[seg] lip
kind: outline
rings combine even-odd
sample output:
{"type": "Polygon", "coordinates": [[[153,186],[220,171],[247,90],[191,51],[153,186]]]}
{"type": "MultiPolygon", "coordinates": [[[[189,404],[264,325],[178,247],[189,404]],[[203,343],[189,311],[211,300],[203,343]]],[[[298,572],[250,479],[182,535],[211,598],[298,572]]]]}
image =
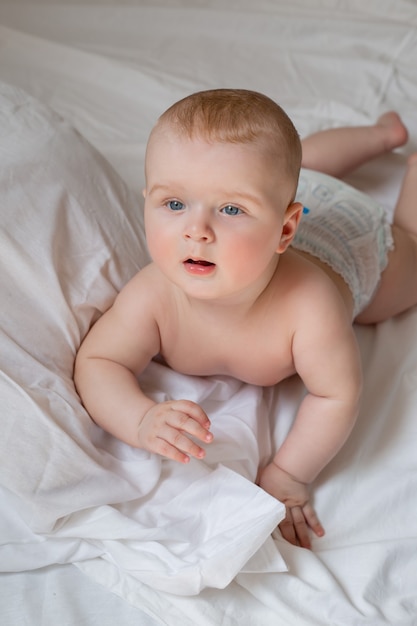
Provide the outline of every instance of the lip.
{"type": "Polygon", "coordinates": [[[217,266],[213,263],[204,259],[190,257],[186,259],[183,263],[185,270],[190,274],[196,276],[207,276],[213,273],[216,267],[217,266]]]}

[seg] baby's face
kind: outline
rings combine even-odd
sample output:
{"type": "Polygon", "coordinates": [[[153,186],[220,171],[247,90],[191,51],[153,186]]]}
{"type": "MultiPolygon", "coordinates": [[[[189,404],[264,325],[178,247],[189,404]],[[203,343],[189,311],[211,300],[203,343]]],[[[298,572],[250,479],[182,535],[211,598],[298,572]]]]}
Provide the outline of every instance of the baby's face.
{"type": "Polygon", "coordinates": [[[153,136],[147,150],[145,204],[145,225],[150,254],[163,273],[191,297],[202,299],[230,299],[261,290],[269,281],[275,270],[281,248],[281,237],[285,212],[291,200],[291,186],[275,159],[269,158],[260,144],[210,143],[202,139],[180,138],[164,128],[153,136]]]}

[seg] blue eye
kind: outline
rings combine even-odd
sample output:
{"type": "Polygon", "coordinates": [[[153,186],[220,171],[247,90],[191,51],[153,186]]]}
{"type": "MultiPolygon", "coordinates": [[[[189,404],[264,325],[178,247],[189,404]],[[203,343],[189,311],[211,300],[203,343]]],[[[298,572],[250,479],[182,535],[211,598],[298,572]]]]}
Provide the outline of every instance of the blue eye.
{"type": "Polygon", "coordinates": [[[180,211],[184,209],[184,204],[181,202],[177,200],[172,200],[167,203],[168,208],[172,210],[173,211],[180,211]]]}
{"type": "Polygon", "coordinates": [[[231,205],[227,205],[220,210],[227,215],[234,216],[242,213],[241,209],[238,208],[238,207],[231,205]]]}

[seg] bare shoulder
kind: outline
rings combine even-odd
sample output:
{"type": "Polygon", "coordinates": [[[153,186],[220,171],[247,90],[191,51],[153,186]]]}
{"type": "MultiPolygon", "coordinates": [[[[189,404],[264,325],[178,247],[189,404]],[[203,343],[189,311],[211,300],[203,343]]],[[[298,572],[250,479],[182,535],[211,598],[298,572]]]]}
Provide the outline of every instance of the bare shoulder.
{"type": "Polygon", "coordinates": [[[140,372],[147,363],[159,352],[161,343],[158,316],[160,310],[166,309],[167,305],[163,298],[169,298],[168,291],[164,287],[163,280],[159,280],[158,272],[151,266],[147,266],[132,278],[119,293],[111,307],[96,322],[84,339],[80,352],[82,356],[93,356],[107,358],[124,364],[133,371],[140,372]]]}
{"type": "Polygon", "coordinates": [[[301,255],[294,253],[287,260],[285,271],[288,284],[286,285],[288,306],[287,315],[291,321],[293,333],[293,351],[302,354],[311,347],[315,350],[334,350],[333,343],[346,345],[355,342],[354,332],[352,326],[351,312],[339,288],[337,280],[333,279],[331,274],[301,255]]]}
{"type": "Polygon", "coordinates": [[[151,263],[138,272],[123,288],[118,295],[113,306],[117,310],[135,318],[140,317],[153,311],[157,312],[160,308],[169,302],[171,295],[171,290],[165,278],[154,264],[151,263]]]}
{"type": "Polygon", "coordinates": [[[323,268],[323,264],[319,264],[309,255],[301,254],[297,251],[288,250],[280,262],[281,276],[279,280],[280,290],[282,289],[294,320],[304,320],[313,317],[317,320],[323,316],[334,315],[349,319],[349,307],[346,303],[339,287],[340,277],[329,268],[323,268]]]}

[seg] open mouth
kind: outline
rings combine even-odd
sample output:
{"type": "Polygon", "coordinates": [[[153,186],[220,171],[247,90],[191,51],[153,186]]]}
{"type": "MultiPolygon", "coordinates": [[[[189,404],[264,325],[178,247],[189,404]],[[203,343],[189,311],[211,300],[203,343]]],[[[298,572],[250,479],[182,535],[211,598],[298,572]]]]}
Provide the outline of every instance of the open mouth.
{"type": "Polygon", "coordinates": [[[199,265],[205,267],[214,266],[214,264],[208,261],[202,260],[187,259],[185,262],[186,264],[199,265]]]}
{"type": "Polygon", "coordinates": [[[197,275],[204,276],[212,273],[216,267],[214,263],[203,259],[195,259],[189,258],[184,261],[184,266],[189,273],[193,275],[197,275]]]}

